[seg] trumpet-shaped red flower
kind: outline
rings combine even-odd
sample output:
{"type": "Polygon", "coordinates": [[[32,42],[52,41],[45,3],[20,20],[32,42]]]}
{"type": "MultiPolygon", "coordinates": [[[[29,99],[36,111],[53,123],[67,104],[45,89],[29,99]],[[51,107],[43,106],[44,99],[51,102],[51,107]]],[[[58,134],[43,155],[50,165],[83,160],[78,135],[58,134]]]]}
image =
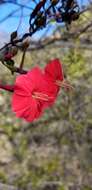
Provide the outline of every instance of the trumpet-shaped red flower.
{"type": "Polygon", "coordinates": [[[73,87],[68,83],[69,82],[65,80],[64,77],[63,69],[62,65],[59,60],[60,59],[55,59],[53,60],[52,60],[46,65],[45,70],[45,76],[47,79],[47,80],[51,81],[57,86],[57,90],[56,95],[57,95],[60,89],[60,87],[66,87],[64,88],[69,89],[73,87]]]}
{"type": "Polygon", "coordinates": [[[38,69],[37,67],[33,69],[26,74],[21,75],[17,77],[14,89],[14,92],[12,102],[12,108],[14,112],[15,112],[17,116],[25,119],[30,122],[39,117],[43,112],[44,108],[48,106],[52,103],[54,102],[55,98],[54,93],[55,89],[55,85],[53,85],[49,83],[45,80],[44,76],[39,68],[38,69]]]}
{"type": "MultiPolygon", "coordinates": [[[[37,80],[39,84],[39,88],[41,91],[42,92],[43,91],[46,97],[47,95],[48,97],[48,101],[44,101],[43,104],[43,109],[48,108],[46,107],[52,106],[56,99],[56,93],[57,89],[56,85],[49,80],[47,80],[47,79],[44,74],[44,72],[43,74],[39,68],[41,78],[40,82],[39,79],[37,80]],[[43,80],[44,83],[42,83],[43,80]]],[[[29,73],[27,74],[29,78],[31,77],[30,73],[33,71],[29,71],[31,72],[27,72],[29,73]]]]}

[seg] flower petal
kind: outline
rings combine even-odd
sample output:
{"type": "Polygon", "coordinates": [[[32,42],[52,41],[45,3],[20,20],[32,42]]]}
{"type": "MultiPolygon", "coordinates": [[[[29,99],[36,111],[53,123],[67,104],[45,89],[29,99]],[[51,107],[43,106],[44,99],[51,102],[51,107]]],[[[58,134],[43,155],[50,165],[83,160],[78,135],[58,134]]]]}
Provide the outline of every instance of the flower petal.
{"type": "Polygon", "coordinates": [[[53,60],[52,60],[46,65],[45,70],[45,74],[53,80],[56,81],[57,80],[61,80],[61,82],[64,78],[63,69],[61,64],[60,63],[59,59],[55,59],[53,60]]]}

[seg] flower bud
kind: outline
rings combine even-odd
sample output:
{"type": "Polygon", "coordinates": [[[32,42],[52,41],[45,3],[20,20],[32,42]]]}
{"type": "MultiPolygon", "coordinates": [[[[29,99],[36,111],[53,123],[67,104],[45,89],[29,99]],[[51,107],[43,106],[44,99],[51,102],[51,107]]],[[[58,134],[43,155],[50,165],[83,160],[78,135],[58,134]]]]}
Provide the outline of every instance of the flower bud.
{"type": "Polygon", "coordinates": [[[22,49],[24,50],[28,48],[30,44],[29,40],[25,40],[22,44],[22,49]]]}

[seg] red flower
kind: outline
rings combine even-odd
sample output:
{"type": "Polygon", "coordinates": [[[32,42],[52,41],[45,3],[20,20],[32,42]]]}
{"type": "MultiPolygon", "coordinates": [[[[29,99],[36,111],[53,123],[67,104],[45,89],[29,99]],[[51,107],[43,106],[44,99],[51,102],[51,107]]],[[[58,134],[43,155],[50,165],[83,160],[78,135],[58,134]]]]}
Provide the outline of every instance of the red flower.
{"type": "MultiPolygon", "coordinates": [[[[43,109],[49,106],[52,106],[55,101],[56,97],[56,89],[57,89],[56,85],[49,80],[46,79],[49,79],[45,77],[44,73],[42,73],[40,69],[39,69],[41,77],[41,78],[40,82],[39,79],[37,80],[39,84],[39,88],[41,91],[42,92],[46,95],[44,96],[48,96],[48,101],[44,101],[43,105],[43,109]],[[42,86],[42,81],[44,81],[43,85],[42,86]]],[[[29,71],[31,72],[27,72],[29,73],[27,74],[30,79],[30,77],[31,75],[29,74],[33,72],[31,71],[29,71]]]]}
{"type": "Polygon", "coordinates": [[[52,84],[51,87],[45,79],[44,76],[39,68],[38,69],[37,67],[33,69],[26,74],[18,76],[16,80],[13,97],[12,104],[13,111],[15,112],[17,116],[25,119],[28,121],[32,121],[37,118],[42,114],[45,107],[50,106],[48,105],[52,103],[50,102],[54,102],[55,96],[53,96],[54,88],[52,84]]]}
{"type": "Polygon", "coordinates": [[[60,63],[59,59],[55,59],[53,60],[52,60],[46,65],[45,70],[45,75],[47,79],[48,80],[52,81],[57,87],[57,92],[56,95],[59,91],[61,86],[62,87],[65,87],[67,89],[71,89],[72,87],[69,83],[69,82],[64,79],[64,76],[62,64],[60,63]]]}

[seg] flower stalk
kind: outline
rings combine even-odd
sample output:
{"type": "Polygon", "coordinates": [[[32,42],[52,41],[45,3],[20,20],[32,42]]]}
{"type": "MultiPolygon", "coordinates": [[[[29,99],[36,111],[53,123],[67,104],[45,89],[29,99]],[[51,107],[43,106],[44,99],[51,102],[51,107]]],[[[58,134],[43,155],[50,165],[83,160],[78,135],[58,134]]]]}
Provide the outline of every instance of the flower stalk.
{"type": "Polygon", "coordinates": [[[14,85],[8,85],[0,84],[0,88],[7,91],[12,92],[14,92],[14,85]]]}

